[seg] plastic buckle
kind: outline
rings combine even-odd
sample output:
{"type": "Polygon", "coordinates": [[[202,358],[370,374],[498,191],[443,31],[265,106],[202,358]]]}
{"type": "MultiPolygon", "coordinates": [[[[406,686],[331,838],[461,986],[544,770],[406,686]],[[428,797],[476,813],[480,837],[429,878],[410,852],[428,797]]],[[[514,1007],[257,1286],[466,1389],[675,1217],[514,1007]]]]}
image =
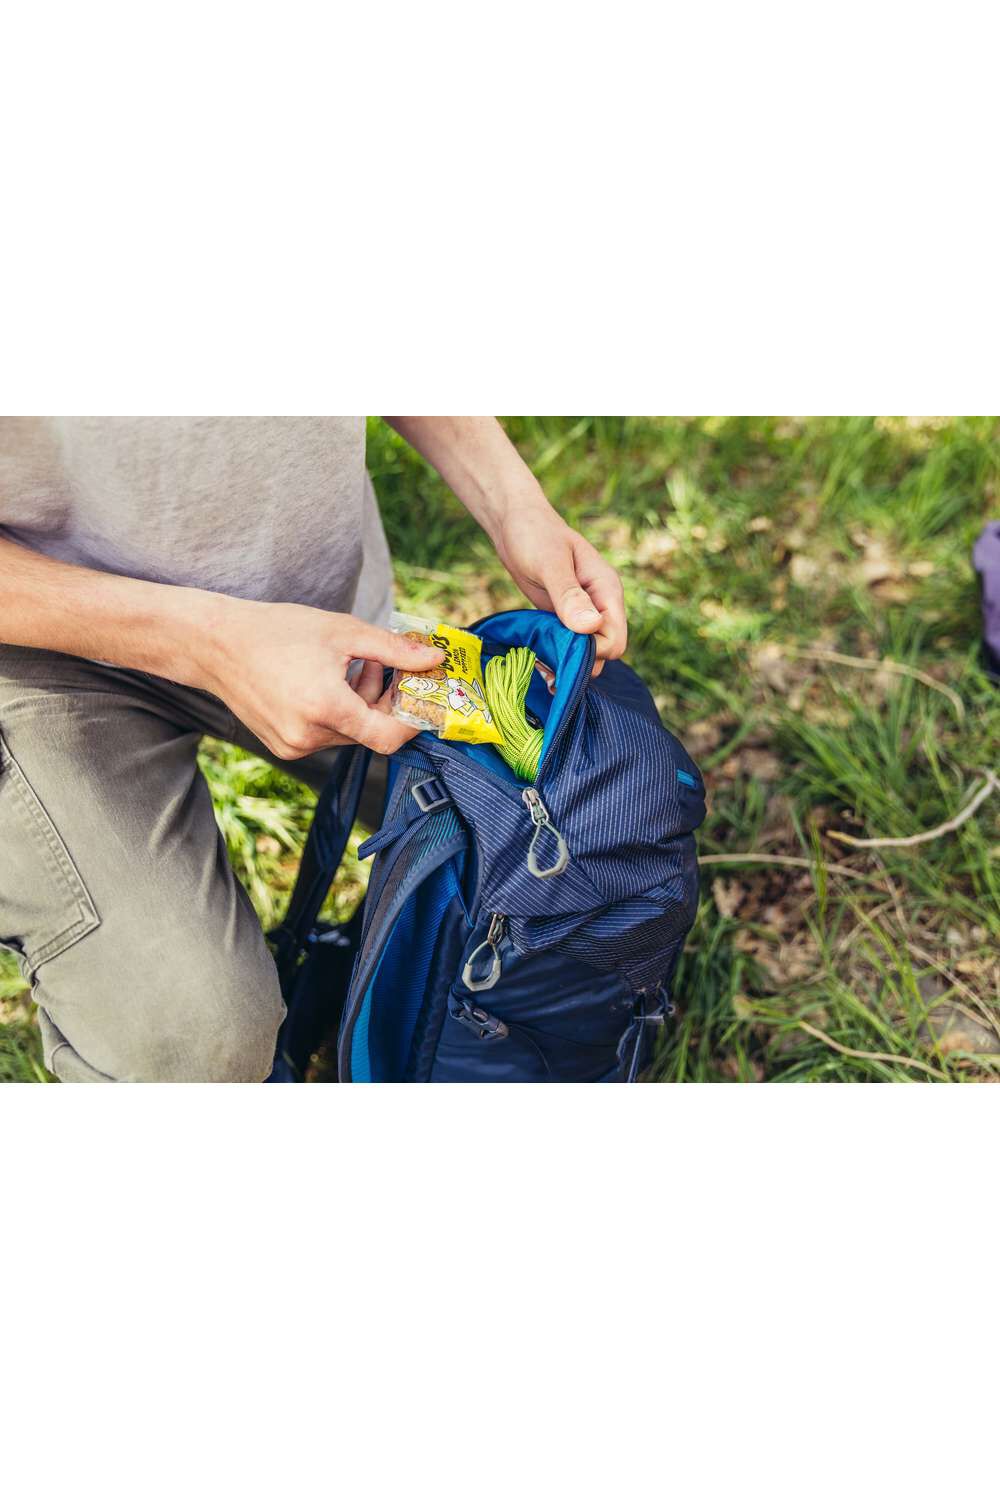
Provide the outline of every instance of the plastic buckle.
{"type": "Polygon", "coordinates": [[[429,813],[449,803],[451,799],[442,783],[435,775],[410,787],[410,793],[422,813],[429,813]]]}
{"type": "Polygon", "coordinates": [[[455,1019],[472,1031],[481,1040],[501,1040],[508,1037],[509,1031],[507,1024],[481,1007],[460,999],[457,1004],[451,1008],[451,1013],[455,1019]]]}

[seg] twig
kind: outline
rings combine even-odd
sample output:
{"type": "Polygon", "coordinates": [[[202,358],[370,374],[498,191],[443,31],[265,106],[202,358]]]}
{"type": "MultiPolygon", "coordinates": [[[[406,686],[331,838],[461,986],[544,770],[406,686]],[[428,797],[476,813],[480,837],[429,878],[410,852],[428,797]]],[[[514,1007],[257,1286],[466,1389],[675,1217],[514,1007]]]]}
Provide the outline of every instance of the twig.
{"type": "Polygon", "coordinates": [[[887,885],[900,929],[905,934],[907,930],[907,923],[898,890],[888,871],[886,864],[881,855],[875,853],[874,858],[887,885]]]}
{"type": "Polygon", "coordinates": [[[921,670],[888,658],[862,658],[817,648],[786,646],[783,649],[805,658],[871,671],[885,671],[898,675],[909,677],[946,696],[952,704],[959,720],[963,720],[965,715],[964,703],[957,692],[921,670]]]}
{"type": "MultiPolygon", "coordinates": [[[[699,865],[720,864],[746,865],[757,864],[772,864],[812,870],[816,869],[816,861],[798,857],[747,852],[728,854],[713,854],[699,856],[699,865]]],[[[824,862],[824,868],[828,871],[843,875],[874,886],[881,889],[877,880],[844,864],[836,862],[824,862]]]]}
{"type": "Polygon", "coordinates": [[[919,1069],[944,1082],[950,1081],[948,1075],[921,1060],[903,1055],[866,1051],[850,1048],[836,1041],[824,1032],[804,1021],[798,1020],[796,1025],[837,1052],[854,1058],[879,1061],[891,1064],[898,1064],[919,1069]]]}
{"type": "Polygon", "coordinates": [[[932,829],[906,837],[884,837],[869,839],[857,838],[852,835],[836,830],[827,830],[829,837],[852,847],[865,848],[888,847],[909,847],[932,841],[945,834],[955,831],[972,816],[984,800],[1000,787],[1000,783],[992,772],[987,772],[985,783],[955,817],[932,829]]]}

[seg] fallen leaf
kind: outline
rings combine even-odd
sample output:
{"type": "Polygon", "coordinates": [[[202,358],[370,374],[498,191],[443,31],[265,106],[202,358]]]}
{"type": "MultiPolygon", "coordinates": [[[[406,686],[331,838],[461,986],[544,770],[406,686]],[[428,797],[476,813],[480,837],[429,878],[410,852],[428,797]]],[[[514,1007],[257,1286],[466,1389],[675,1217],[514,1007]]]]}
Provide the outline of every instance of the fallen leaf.
{"type": "Polygon", "coordinates": [[[699,759],[717,748],[721,741],[724,725],[731,722],[725,715],[720,718],[699,720],[687,726],[683,733],[683,742],[690,755],[695,759],[699,759]]]}
{"type": "Polygon", "coordinates": [[[634,552],[634,561],[641,566],[654,566],[664,562],[676,551],[679,545],[677,538],[669,531],[650,531],[643,537],[634,552]]]}
{"type": "Polygon", "coordinates": [[[772,530],[772,520],[768,517],[763,515],[759,515],[754,517],[749,521],[748,528],[751,533],[762,533],[772,530]]]}
{"type": "Polygon", "coordinates": [[[792,557],[789,568],[790,575],[796,586],[804,588],[813,584],[819,575],[820,569],[819,563],[814,559],[802,553],[795,553],[792,557]]]}
{"type": "Polygon", "coordinates": [[[881,602],[900,604],[908,602],[913,596],[912,584],[894,578],[890,578],[878,582],[872,585],[873,591],[881,602]]]}
{"type": "Polygon", "coordinates": [[[780,645],[774,642],[767,642],[756,648],[751,655],[751,664],[754,671],[770,687],[780,692],[787,691],[791,678],[791,663],[780,645]]]}
{"type": "Polygon", "coordinates": [[[749,747],[743,747],[734,755],[728,758],[720,769],[723,776],[731,780],[743,775],[765,782],[777,780],[783,775],[784,767],[780,759],[770,751],[749,747]]]}
{"type": "MultiPolygon", "coordinates": [[[[727,1055],[719,1065],[719,1071],[722,1076],[737,1082],[750,1080],[745,1078],[744,1070],[735,1056],[727,1055]]],[[[752,1076],[752,1081],[763,1082],[764,1078],[763,1067],[756,1059],[747,1059],[752,1076]]]]}
{"type": "Polygon", "coordinates": [[[712,883],[712,895],[720,915],[726,918],[732,918],[746,896],[746,888],[739,880],[728,880],[717,878],[712,883]]]}

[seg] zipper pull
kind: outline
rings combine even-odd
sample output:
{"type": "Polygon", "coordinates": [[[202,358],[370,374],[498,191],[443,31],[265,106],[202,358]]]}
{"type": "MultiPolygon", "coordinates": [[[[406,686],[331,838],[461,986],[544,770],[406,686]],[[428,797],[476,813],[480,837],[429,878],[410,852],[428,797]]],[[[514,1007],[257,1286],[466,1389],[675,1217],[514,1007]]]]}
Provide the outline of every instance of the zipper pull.
{"type": "Polygon", "coordinates": [[[552,822],[548,812],[537,791],[532,787],[523,789],[522,798],[529,811],[535,830],[530,843],[527,856],[527,866],[531,874],[539,879],[545,879],[563,872],[569,861],[569,851],[563,836],[552,822]],[[545,869],[539,865],[536,851],[539,840],[546,829],[556,841],[557,855],[555,863],[545,869]]]}
{"type": "Polygon", "coordinates": [[[499,979],[501,971],[501,958],[499,949],[506,927],[506,916],[494,912],[491,917],[490,924],[485,941],[477,946],[464,965],[462,975],[462,981],[466,988],[474,992],[493,988],[499,979]],[[486,948],[492,952],[492,961],[489,971],[479,978],[475,978],[474,967],[477,960],[486,948]]]}
{"type": "Polygon", "coordinates": [[[509,1028],[505,1022],[473,1003],[453,996],[449,1008],[450,1014],[458,1021],[472,1031],[481,1040],[498,1040],[506,1038],[509,1034],[509,1028]]]}

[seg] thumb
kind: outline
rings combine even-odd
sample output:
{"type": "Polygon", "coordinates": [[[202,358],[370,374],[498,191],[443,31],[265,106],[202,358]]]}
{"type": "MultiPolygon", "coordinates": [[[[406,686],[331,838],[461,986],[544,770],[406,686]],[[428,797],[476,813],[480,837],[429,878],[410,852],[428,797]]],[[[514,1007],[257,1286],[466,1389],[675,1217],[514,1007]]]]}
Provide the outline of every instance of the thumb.
{"type": "Polygon", "coordinates": [[[408,637],[381,627],[358,622],[357,629],[352,632],[350,645],[352,655],[380,663],[385,666],[404,668],[417,672],[426,671],[440,664],[444,658],[444,653],[438,648],[423,644],[408,637]]]}
{"type": "Polygon", "coordinates": [[[586,634],[594,633],[601,625],[602,617],[587,593],[580,585],[572,568],[565,565],[553,564],[548,568],[542,581],[552,603],[552,607],[564,625],[575,632],[586,634]]]}

